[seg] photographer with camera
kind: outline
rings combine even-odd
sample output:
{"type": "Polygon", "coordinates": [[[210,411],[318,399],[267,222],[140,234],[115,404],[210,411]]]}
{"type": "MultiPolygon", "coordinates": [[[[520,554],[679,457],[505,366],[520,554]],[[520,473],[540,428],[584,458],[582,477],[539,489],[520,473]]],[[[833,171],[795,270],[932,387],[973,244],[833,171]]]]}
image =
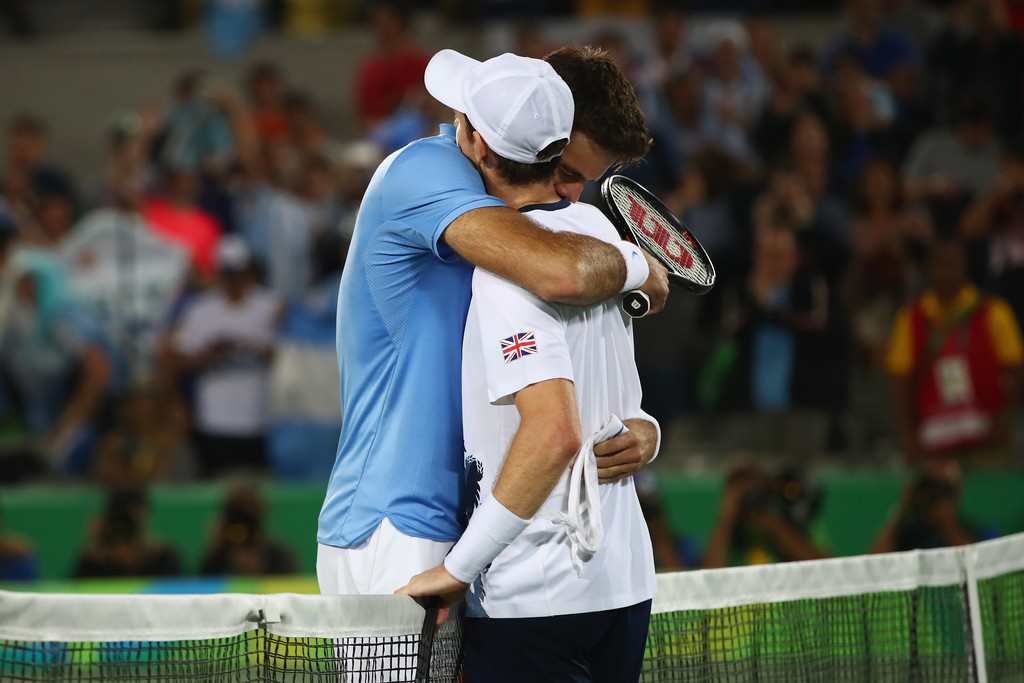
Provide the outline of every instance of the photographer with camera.
{"type": "Polygon", "coordinates": [[[135,577],[152,576],[172,576],[181,574],[181,562],[178,553],[160,540],[151,537],[146,533],[149,511],[146,496],[140,489],[114,489],[108,496],[103,516],[94,523],[89,544],[80,555],[73,578],[135,577]]]}
{"type": "Polygon", "coordinates": [[[932,462],[905,485],[898,509],[871,546],[871,553],[878,553],[957,546],[995,537],[999,534],[986,532],[962,517],[958,508],[964,489],[960,465],[954,460],[932,462]]]}
{"type": "Polygon", "coordinates": [[[822,504],[822,491],[806,475],[794,468],[786,468],[773,475],[754,464],[742,464],[732,468],[727,477],[719,514],[703,562],[705,569],[789,561],[821,559],[829,556],[826,537],[816,520],[822,504]]]}
{"type": "Polygon", "coordinates": [[[265,501],[252,486],[239,485],[225,499],[221,513],[215,525],[210,543],[201,566],[201,574],[206,575],[270,575],[295,573],[296,562],[292,551],[282,543],[266,534],[264,530],[265,512],[265,501]]]}

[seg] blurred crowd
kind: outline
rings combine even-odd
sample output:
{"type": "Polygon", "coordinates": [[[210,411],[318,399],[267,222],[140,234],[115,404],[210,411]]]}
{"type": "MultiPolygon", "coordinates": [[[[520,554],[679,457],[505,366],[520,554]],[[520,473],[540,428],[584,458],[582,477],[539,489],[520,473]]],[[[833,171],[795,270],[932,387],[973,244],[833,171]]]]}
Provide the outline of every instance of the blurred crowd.
{"type": "MultiPolygon", "coordinates": [[[[827,451],[924,463],[904,501],[956,497],[961,468],[1019,463],[1014,431],[1023,376],[1020,322],[1024,317],[1024,3],[1020,0],[846,0],[838,33],[782,43],[779,19],[761,15],[696,23],[674,3],[645,5],[650,29],[645,46],[611,28],[588,38],[612,54],[635,83],[654,142],[647,160],[624,171],[654,191],[690,226],[717,265],[719,286],[704,298],[675,294],[666,313],[637,322],[636,339],[648,410],[668,426],[681,415],[698,416],[724,448],[774,453],[806,466],[808,457],[827,451]]],[[[224,84],[197,70],[180,74],[167,108],[127,108],[113,116],[105,136],[108,161],[89,178],[72,178],[48,152],[47,112],[28,112],[8,122],[0,172],[0,482],[45,477],[88,478],[117,488],[245,471],[321,480],[331,471],[340,423],[334,345],[337,289],[359,201],[374,168],[388,154],[452,117],[425,93],[421,79],[429,54],[415,41],[412,17],[400,4],[379,2],[365,10],[375,45],[354,70],[353,131],[329,131],[310,95],[292,87],[287,72],[272,62],[252,63],[242,83],[224,84]]],[[[827,555],[827,542],[810,531],[798,538],[788,532],[791,514],[763,504],[767,490],[786,490],[777,477],[743,465],[730,472],[719,524],[702,563],[716,566],[744,553],[729,542],[773,537],[759,557],[804,559],[827,555]],[[732,531],[748,521],[757,533],[732,531]]],[[[539,57],[558,44],[537,21],[517,24],[514,51],[539,57]]],[[[896,547],[912,534],[896,521],[877,546],[896,547]]],[[[82,572],[98,563],[83,556],[82,572]]]]}

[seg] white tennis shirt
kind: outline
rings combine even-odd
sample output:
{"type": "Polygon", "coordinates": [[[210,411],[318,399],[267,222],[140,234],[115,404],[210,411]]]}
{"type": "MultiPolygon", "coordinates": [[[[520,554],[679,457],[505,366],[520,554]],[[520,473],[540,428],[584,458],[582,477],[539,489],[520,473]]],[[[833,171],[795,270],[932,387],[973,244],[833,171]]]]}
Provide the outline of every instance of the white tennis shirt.
{"type": "MultiPolygon", "coordinates": [[[[631,319],[622,312],[617,298],[587,308],[548,303],[525,290],[478,268],[473,275],[473,294],[465,330],[463,354],[463,409],[468,507],[472,508],[491,493],[520,421],[512,396],[527,385],[561,377],[574,381],[584,440],[601,428],[609,416],[653,420],[641,410],[641,388],[635,364],[631,319]]],[[[653,597],[656,588],[652,547],[632,478],[599,486],[605,537],[596,554],[584,564],[582,579],[574,568],[565,528],[543,518],[567,509],[568,470],[526,530],[506,548],[474,584],[467,599],[468,616],[531,617],[600,611],[633,605],[653,597]]],[[[614,228],[595,207],[565,202],[522,209],[532,219],[552,230],[587,234],[609,242],[620,240],[614,228]]]]}

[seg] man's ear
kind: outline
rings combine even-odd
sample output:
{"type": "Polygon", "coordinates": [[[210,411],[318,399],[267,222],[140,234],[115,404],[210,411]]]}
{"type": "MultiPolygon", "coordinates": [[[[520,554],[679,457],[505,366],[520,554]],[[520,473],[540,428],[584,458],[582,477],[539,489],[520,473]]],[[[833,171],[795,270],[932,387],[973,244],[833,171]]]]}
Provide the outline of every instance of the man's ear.
{"type": "Polygon", "coordinates": [[[473,150],[475,157],[475,161],[477,165],[482,165],[490,152],[489,148],[484,140],[478,130],[473,130],[473,150]]]}

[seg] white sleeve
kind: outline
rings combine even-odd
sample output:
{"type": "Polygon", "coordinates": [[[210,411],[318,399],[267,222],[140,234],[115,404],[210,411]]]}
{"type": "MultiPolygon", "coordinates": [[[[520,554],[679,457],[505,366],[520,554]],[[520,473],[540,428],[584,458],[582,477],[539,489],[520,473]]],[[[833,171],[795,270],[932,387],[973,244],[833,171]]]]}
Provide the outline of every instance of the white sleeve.
{"type": "Polygon", "coordinates": [[[562,378],[574,381],[573,370],[565,333],[565,323],[557,305],[546,302],[514,284],[478,268],[474,273],[472,311],[467,324],[477,324],[481,349],[465,349],[464,353],[482,353],[489,402],[500,405],[511,403],[513,394],[529,385],[551,379],[562,378]]]}
{"type": "Polygon", "coordinates": [[[201,302],[196,302],[184,312],[177,336],[177,349],[180,353],[191,354],[203,350],[212,343],[212,330],[203,313],[201,302]]]}

